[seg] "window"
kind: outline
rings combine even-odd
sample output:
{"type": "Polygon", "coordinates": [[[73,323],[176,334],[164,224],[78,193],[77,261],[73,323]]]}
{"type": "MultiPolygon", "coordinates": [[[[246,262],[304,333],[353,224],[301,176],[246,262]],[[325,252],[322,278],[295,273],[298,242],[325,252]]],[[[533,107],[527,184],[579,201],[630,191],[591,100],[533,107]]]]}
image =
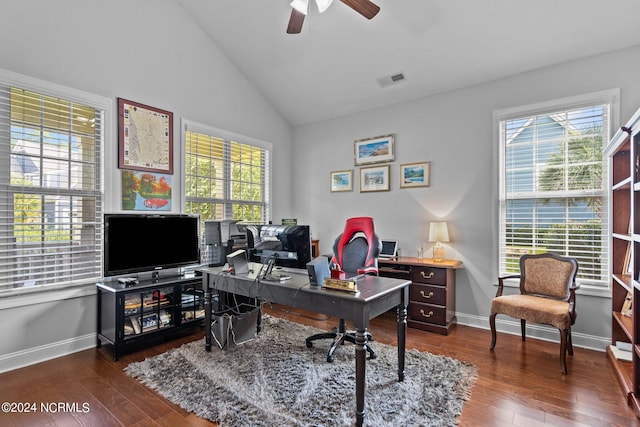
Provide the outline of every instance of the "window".
{"type": "Polygon", "coordinates": [[[38,286],[93,283],[100,278],[102,269],[102,233],[101,148],[103,137],[104,104],[100,107],[90,104],[91,98],[74,92],[45,84],[34,91],[28,84],[15,84],[14,80],[0,73],[0,149],[2,153],[0,171],[0,290],[38,286]]]}
{"type": "Polygon", "coordinates": [[[243,137],[231,135],[226,132],[185,122],[183,138],[185,150],[185,209],[187,213],[201,214],[201,221],[212,220],[233,219],[256,223],[268,223],[269,181],[268,167],[270,151],[266,144],[243,137]]]}
{"type": "Polygon", "coordinates": [[[500,229],[499,262],[500,274],[518,272],[520,256],[525,253],[540,253],[548,251],[577,258],[580,266],[578,278],[582,283],[603,286],[607,284],[608,261],[607,218],[608,209],[607,186],[607,162],[603,155],[603,149],[610,135],[610,120],[613,101],[610,96],[603,99],[584,100],[525,111],[496,114],[499,131],[500,155],[500,229]]]}

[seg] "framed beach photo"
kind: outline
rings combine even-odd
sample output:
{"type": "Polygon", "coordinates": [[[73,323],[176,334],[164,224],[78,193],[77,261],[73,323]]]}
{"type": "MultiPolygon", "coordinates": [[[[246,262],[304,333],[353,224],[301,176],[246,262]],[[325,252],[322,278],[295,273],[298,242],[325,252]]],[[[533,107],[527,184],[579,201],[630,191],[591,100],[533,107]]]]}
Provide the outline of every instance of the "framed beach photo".
{"type": "Polygon", "coordinates": [[[344,170],[340,171],[334,171],[330,172],[330,192],[344,192],[353,190],[353,170],[344,170]]]}
{"type": "Polygon", "coordinates": [[[389,180],[390,165],[385,165],[384,166],[364,167],[360,168],[360,192],[389,191],[390,187],[389,180]]]}
{"type": "Polygon", "coordinates": [[[419,162],[421,163],[400,164],[400,188],[426,187],[430,186],[429,185],[430,162],[419,162]]]}
{"type": "Polygon", "coordinates": [[[354,141],[354,161],[355,165],[362,165],[375,163],[390,162],[394,160],[394,134],[389,134],[370,138],[362,139],[354,141]]]}

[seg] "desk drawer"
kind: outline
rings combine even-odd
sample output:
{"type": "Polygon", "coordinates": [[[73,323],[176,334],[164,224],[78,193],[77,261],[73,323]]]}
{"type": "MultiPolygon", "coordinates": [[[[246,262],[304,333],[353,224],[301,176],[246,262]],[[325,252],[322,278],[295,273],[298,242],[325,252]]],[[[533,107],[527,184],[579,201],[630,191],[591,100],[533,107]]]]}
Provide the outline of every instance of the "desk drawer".
{"type": "Polygon", "coordinates": [[[415,284],[415,283],[410,286],[410,302],[427,303],[437,305],[446,305],[446,288],[441,286],[415,284]]]}
{"type": "Polygon", "coordinates": [[[423,267],[419,267],[413,266],[411,270],[411,278],[412,282],[417,283],[424,283],[438,285],[446,285],[446,268],[423,267]]]}
{"type": "Polygon", "coordinates": [[[430,323],[440,325],[446,325],[446,309],[447,308],[430,304],[412,303],[409,304],[408,315],[409,319],[414,321],[430,323]]]}

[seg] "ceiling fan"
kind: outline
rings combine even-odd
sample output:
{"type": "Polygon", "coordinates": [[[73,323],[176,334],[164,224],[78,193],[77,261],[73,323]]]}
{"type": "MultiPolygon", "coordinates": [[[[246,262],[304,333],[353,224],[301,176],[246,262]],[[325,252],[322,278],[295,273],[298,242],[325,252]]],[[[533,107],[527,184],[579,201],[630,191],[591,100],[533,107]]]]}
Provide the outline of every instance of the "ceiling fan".
{"type": "MultiPolygon", "coordinates": [[[[293,0],[291,3],[292,11],[287,29],[287,33],[292,34],[299,34],[301,31],[305,16],[307,16],[309,0],[293,0]]],[[[378,6],[369,0],[340,0],[345,4],[368,19],[372,19],[380,10],[379,6],[378,6]]],[[[324,12],[331,4],[333,0],[315,0],[315,1],[320,13],[324,12]]]]}

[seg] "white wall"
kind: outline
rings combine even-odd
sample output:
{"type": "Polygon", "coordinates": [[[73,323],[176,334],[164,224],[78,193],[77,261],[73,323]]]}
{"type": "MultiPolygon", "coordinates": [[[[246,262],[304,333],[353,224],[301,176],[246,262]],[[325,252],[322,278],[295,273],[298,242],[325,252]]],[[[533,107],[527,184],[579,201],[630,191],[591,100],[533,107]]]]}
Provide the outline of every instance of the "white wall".
{"type": "MultiPolygon", "coordinates": [[[[174,142],[173,211],[179,210],[182,175],[180,169],[180,119],[184,118],[273,144],[273,191],[273,218],[291,217],[291,190],[289,167],[291,163],[291,128],[264,98],[193,23],[175,2],[167,0],[104,1],[90,0],[22,0],[18,2],[4,1],[0,9],[4,18],[0,30],[0,68],[64,86],[113,99],[115,112],[116,97],[120,97],[174,112],[174,142]]],[[[0,371],[37,360],[95,344],[96,312],[95,286],[78,292],[60,292],[66,298],[58,301],[55,295],[43,296],[36,305],[27,298],[1,299],[0,307],[0,371]]],[[[106,211],[119,210],[120,174],[116,167],[117,140],[117,123],[114,119],[110,140],[105,143],[106,168],[105,173],[106,211]]]]}
{"type": "MultiPolygon", "coordinates": [[[[2,15],[9,17],[0,28],[0,68],[114,99],[120,97],[174,112],[174,141],[179,141],[181,117],[274,144],[274,186],[282,190],[274,194],[274,216],[289,215],[291,187],[287,171],[290,160],[291,129],[279,114],[192,21],[175,2],[166,0],[149,0],[123,1],[26,0],[18,2],[3,2],[2,15]]],[[[118,209],[118,200],[111,197],[113,190],[118,188],[119,178],[113,162],[106,169],[107,210],[118,209]]],[[[106,158],[109,163],[118,151],[114,140],[106,144],[106,158]]],[[[180,146],[175,143],[174,169],[180,171],[180,146]]],[[[180,183],[180,175],[174,175],[173,180],[180,183]]],[[[178,187],[174,199],[180,200],[178,187]]]]}
{"type": "MultiPolygon", "coordinates": [[[[121,97],[174,112],[176,142],[180,140],[179,121],[181,117],[272,143],[274,147],[272,218],[295,217],[302,223],[310,223],[324,253],[330,251],[331,243],[342,228],[344,219],[354,215],[374,215],[380,236],[400,239],[402,254],[414,256],[418,246],[426,246],[428,221],[441,218],[449,221],[452,241],[447,247],[447,257],[463,259],[465,266],[457,275],[457,310],[460,321],[484,326],[495,287],[497,264],[495,238],[497,232],[496,155],[492,118],[496,110],[617,87],[621,87],[621,121],[625,121],[640,104],[640,47],[536,71],[499,81],[329,121],[298,127],[292,133],[285,121],[189,19],[175,3],[167,0],[106,1],[88,0],[25,0],[2,3],[2,13],[6,18],[0,28],[0,68],[114,99],[121,97]],[[357,187],[353,193],[329,193],[329,171],[353,168],[353,140],[388,133],[396,134],[396,160],[392,163],[391,192],[359,194],[357,187]],[[431,160],[431,187],[424,189],[398,189],[398,164],[431,160]]],[[[66,299],[40,297],[41,303],[31,305],[28,298],[19,298],[17,306],[4,298],[0,302],[0,324],[7,326],[0,329],[0,371],[95,344],[95,291],[90,288],[76,292],[65,292],[66,299]]],[[[607,338],[610,333],[610,300],[580,294],[578,301],[579,318],[574,331],[574,343],[579,344],[581,336],[607,338]]],[[[112,140],[107,142],[107,210],[117,209],[117,197],[111,196],[120,183],[114,164],[116,126],[113,122],[112,140]]],[[[174,187],[179,181],[180,175],[174,177],[174,187]]]]}
{"type": "MultiPolygon", "coordinates": [[[[493,111],[615,88],[621,89],[621,124],[625,122],[640,105],[640,47],[538,70],[514,77],[328,121],[301,126],[294,129],[294,212],[299,221],[309,223],[320,242],[320,253],[330,253],[333,240],[341,231],[347,217],[361,215],[374,216],[377,234],[383,238],[399,239],[402,255],[416,256],[418,246],[424,246],[427,255],[432,247],[427,241],[429,221],[442,219],[449,222],[451,242],[446,245],[446,257],[462,259],[465,268],[457,273],[456,306],[460,322],[487,327],[491,298],[495,295],[497,278],[497,226],[498,210],[497,187],[497,143],[494,137],[493,111]],[[379,193],[359,193],[359,169],[353,166],[354,140],[393,132],[396,137],[396,159],[391,165],[391,191],[379,193]],[[419,161],[431,161],[431,184],[429,188],[400,189],[398,180],[399,165],[419,161]],[[329,189],[329,171],[354,168],[354,192],[332,194],[329,189]]],[[[600,347],[610,338],[610,299],[580,294],[577,299],[578,319],[574,329],[574,343],[600,347]]],[[[516,325],[502,322],[500,327],[513,330],[516,325]]],[[[557,332],[550,337],[557,339],[557,332]]]]}

